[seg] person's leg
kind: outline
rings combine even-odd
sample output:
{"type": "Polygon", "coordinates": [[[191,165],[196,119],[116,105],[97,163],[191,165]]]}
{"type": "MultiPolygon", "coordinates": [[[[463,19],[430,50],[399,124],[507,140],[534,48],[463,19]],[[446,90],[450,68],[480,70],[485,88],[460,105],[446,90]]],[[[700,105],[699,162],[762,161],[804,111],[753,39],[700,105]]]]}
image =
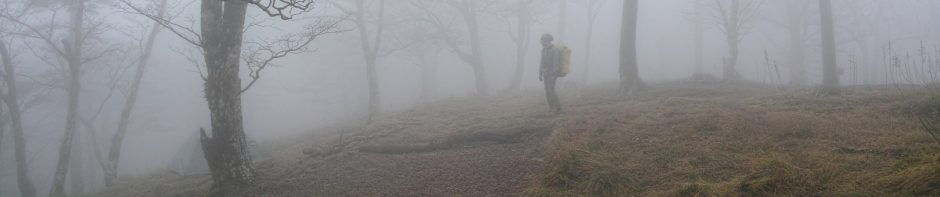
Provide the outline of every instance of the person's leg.
{"type": "Polygon", "coordinates": [[[558,112],[562,109],[561,108],[556,89],[557,79],[557,77],[549,77],[549,78],[545,80],[548,81],[548,91],[547,89],[549,100],[548,98],[551,108],[552,106],[551,110],[554,112],[558,112]]]}
{"type": "Polygon", "coordinates": [[[551,111],[555,111],[554,101],[553,103],[554,87],[554,80],[550,77],[544,77],[543,79],[545,90],[547,102],[549,106],[551,111]]]}

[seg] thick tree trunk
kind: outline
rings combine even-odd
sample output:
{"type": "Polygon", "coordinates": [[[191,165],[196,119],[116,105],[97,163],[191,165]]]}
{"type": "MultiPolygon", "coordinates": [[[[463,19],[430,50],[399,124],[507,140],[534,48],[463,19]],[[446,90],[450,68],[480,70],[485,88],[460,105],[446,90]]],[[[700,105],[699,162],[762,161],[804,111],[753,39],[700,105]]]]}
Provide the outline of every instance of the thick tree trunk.
{"type": "Polygon", "coordinates": [[[70,36],[69,41],[64,41],[68,67],[69,67],[69,76],[67,92],[68,94],[65,129],[61,144],[59,151],[59,155],[50,192],[50,196],[55,197],[65,196],[64,189],[65,178],[68,173],[68,168],[70,160],[73,138],[77,128],[78,118],[78,109],[80,89],[81,73],[81,65],[83,30],[82,26],[85,6],[85,0],[73,0],[70,6],[71,13],[70,36]]]}
{"type": "MultiPolygon", "coordinates": [[[[118,125],[117,131],[111,139],[111,143],[108,154],[107,161],[103,167],[104,178],[106,186],[113,186],[116,179],[124,137],[127,131],[128,126],[130,122],[130,118],[136,103],[139,92],[149,60],[151,56],[153,47],[157,36],[162,29],[161,25],[155,22],[151,28],[143,47],[143,50],[140,55],[134,77],[130,87],[127,99],[123,107],[118,125]]],[[[166,8],[168,0],[160,0],[158,7],[158,18],[164,18],[166,8]]]]}
{"type": "Polygon", "coordinates": [[[823,71],[823,81],[822,86],[818,94],[823,95],[839,95],[839,75],[837,66],[834,27],[831,0],[820,0],[821,31],[822,41],[823,71]]]}
{"type": "Polygon", "coordinates": [[[621,35],[621,42],[620,49],[621,53],[620,62],[620,94],[628,96],[639,90],[642,85],[642,83],[638,73],[638,66],[636,46],[636,38],[638,15],[638,0],[625,0],[623,3],[623,13],[621,35]]]}
{"type": "Polygon", "coordinates": [[[2,59],[3,67],[4,71],[3,75],[3,79],[6,84],[7,94],[3,95],[3,99],[7,106],[12,126],[14,145],[14,151],[17,169],[17,180],[19,191],[23,197],[32,197],[36,196],[35,188],[29,179],[28,174],[28,167],[26,160],[26,150],[22,120],[22,116],[18,101],[17,87],[15,78],[15,68],[12,64],[12,58],[4,42],[0,40],[0,59],[2,59]]]}
{"type": "Polygon", "coordinates": [[[248,151],[247,142],[243,126],[241,104],[241,80],[239,76],[239,65],[242,40],[247,4],[242,1],[229,1],[203,0],[201,21],[203,40],[202,46],[204,50],[207,72],[205,83],[205,93],[211,115],[211,136],[206,135],[206,131],[201,131],[201,144],[214,181],[213,186],[213,195],[220,196],[227,196],[239,190],[253,186],[256,180],[248,151]]]}

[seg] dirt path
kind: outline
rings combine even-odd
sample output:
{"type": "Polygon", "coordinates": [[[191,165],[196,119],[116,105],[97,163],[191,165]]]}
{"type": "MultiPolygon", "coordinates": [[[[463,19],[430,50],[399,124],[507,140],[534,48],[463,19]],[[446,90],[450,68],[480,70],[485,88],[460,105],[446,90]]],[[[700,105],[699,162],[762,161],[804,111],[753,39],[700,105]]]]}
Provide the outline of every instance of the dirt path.
{"type": "Polygon", "coordinates": [[[428,152],[403,154],[381,154],[354,152],[343,153],[317,160],[303,161],[291,169],[279,170],[263,175],[265,184],[260,196],[442,196],[516,196],[528,186],[532,175],[541,169],[542,163],[533,157],[541,151],[546,133],[530,133],[519,143],[507,144],[481,143],[428,152]]]}

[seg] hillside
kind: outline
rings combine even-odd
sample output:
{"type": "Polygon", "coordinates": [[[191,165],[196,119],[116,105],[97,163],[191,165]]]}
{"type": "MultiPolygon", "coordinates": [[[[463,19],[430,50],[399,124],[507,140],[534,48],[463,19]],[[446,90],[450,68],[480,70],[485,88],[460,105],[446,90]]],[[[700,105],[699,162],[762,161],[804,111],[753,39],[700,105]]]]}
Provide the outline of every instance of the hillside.
{"type": "MultiPolygon", "coordinates": [[[[871,87],[853,87],[844,97],[814,98],[809,90],[782,90],[762,85],[688,82],[651,85],[649,91],[626,99],[611,94],[612,87],[563,88],[562,101],[566,108],[561,115],[550,115],[540,91],[480,98],[450,99],[422,106],[409,111],[385,114],[372,125],[344,125],[321,129],[304,136],[264,144],[265,150],[274,150],[273,158],[257,165],[264,184],[246,196],[633,196],[909,196],[940,195],[940,148],[912,114],[914,106],[931,100],[936,93],[918,89],[871,87]]],[[[197,196],[205,194],[211,179],[206,176],[180,176],[164,173],[150,176],[127,178],[117,187],[101,192],[98,196],[197,196]]]]}

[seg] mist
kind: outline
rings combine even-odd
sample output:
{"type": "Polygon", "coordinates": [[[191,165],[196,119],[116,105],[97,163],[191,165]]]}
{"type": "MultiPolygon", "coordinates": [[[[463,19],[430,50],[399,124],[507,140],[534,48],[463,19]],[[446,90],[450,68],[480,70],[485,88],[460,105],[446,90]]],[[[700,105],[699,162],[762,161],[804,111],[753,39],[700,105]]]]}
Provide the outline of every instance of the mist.
{"type": "MultiPolygon", "coordinates": [[[[602,154],[603,146],[629,142],[625,136],[601,137],[628,127],[624,133],[680,130],[685,127],[644,127],[644,121],[664,121],[668,117],[639,118],[641,114],[673,113],[691,116],[673,121],[723,124],[749,117],[725,111],[699,112],[705,109],[736,109],[784,119],[782,123],[743,123],[745,128],[803,125],[812,119],[832,115],[876,117],[880,108],[838,107],[815,114],[801,114],[821,107],[782,112],[746,106],[776,106],[777,101],[803,104],[865,102],[885,99],[885,108],[933,98],[940,75],[940,2],[929,0],[831,0],[833,54],[828,56],[819,0],[640,0],[637,5],[635,28],[624,28],[628,13],[623,1],[599,0],[321,0],[317,1],[201,0],[8,0],[0,6],[0,46],[8,50],[3,56],[0,127],[0,196],[169,196],[173,194],[127,192],[144,189],[121,184],[137,181],[158,185],[165,182],[188,183],[197,176],[197,192],[177,195],[344,196],[408,196],[411,187],[377,186],[362,193],[333,192],[346,187],[362,189],[353,183],[311,187],[317,189],[272,191],[290,172],[273,169],[319,169],[337,158],[382,158],[390,150],[414,148],[402,154],[431,154],[454,155],[491,146],[526,152],[514,166],[535,166],[532,172],[507,173],[522,181],[511,188],[483,188],[478,190],[425,190],[417,196],[537,195],[535,189],[553,188],[541,174],[559,163],[561,147],[587,147],[588,155],[602,154]],[[556,79],[562,108],[546,110],[545,87],[540,74],[547,53],[540,41],[544,34],[551,34],[553,46],[570,48],[570,73],[556,79]],[[191,152],[213,153],[201,159],[221,158],[202,165],[199,172],[179,172],[176,165],[191,152]],[[494,134],[466,144],[450,141],[480,130],[484,136],[506,130],[525,131],[494,134]],[[635,60],[625,51],[625,31],[635,31],[635,60]],[[233,191],[224,189],[262,183],[276,185],[255,191],[233,191]],[[623,72],[635,61],[633,75],[623,72]],[[392,144],[376,152],[370,147],[392,144]],[[677,112],[666,107],[686,106],[677,112]],[[242,162],[224,159],[246,157],[242,162]],[[220,170],[229,163],[233,170],[220,170]]],[[[863,153],[881,146],[904,150],[908,157],[928,160],[938,155],[916,120],[894,118],[875,134],[831,134],[850,136],[904,136],[901,142],[851,138],[851,144],[830,145],[820,133],[803,147],[857,148],[863,153]]],[[[636,177],[612,180],[610,193],[591,193],[581,185],[548,190],[590,196],[665,195],[654,186],[677,188],[686,183],[663,183],[636,177]]],[[[924,191],[898,186],[897,193],[866,190],[859,195],[940,194],[936,188],[924,191]]],[[[592,176],[589,171],[634,162],[611,159],[612,165],[584,164],[584,177],[592,176]]],[[[751,176],[742,174],[718,178],[713,187],[732,184],[722,181],[751,176]]],[[[816,131],[850,122],[807,124],[816,131]]],[[[636,167],[611,167],[607,172],[639,173],[636,167]]],[[[816,152],[801,149],[779,154],[787,158],[816,152]]],[[[655,140],[656,133],[635,133],[635,139],[655,140]]],[[[818,191],[835,191],[844,186],[833,183],[818,191]]],[[[798,195],[834,195],[840,193],[788,193],[798,195]]],[[[687,140],[712,139],[675,134],[687,140]]],[[[816,162],[793,163],[808,169],[816,162]]],[[[740,127],[715,125],[716,131],[740,127]]],[[[850,127],[867,131],[875,125],[850,127]]],[[[761,195],[736,190],[731,194],[761,195]]],[[[515,161],[496,159],[485,164],[515,161]]],[[[687,153],[706,158],[710,153],[687,153]]],[[[723,155],[750,155],[719,151],[723,155]]]]}

